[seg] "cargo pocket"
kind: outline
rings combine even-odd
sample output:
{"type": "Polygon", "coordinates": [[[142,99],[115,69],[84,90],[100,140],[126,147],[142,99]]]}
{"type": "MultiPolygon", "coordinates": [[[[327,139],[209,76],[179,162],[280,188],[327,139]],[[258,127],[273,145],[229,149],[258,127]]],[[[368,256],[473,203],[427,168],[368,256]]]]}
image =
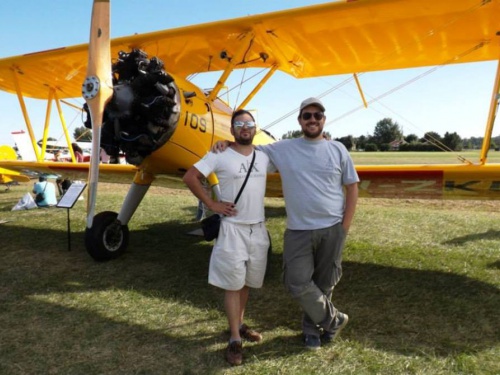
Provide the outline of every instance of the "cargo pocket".
{"type": "Polygon", "coordinates": [[[332,285],[334,288],[340,280],[342,276],[342,256],[345,242],[346,238],[346,233],[344,229],[340,223],[334,226],[335,232],[335,237],[336,239],[334,247],[335,247],[334,256],[334,267],[332,275],[332,285]]]}

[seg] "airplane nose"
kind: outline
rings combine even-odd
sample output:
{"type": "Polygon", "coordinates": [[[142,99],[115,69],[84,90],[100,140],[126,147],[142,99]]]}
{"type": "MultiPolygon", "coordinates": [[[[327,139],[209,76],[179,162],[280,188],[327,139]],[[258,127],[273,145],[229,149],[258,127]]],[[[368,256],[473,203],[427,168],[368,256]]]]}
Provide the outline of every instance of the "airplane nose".
{"type": "Polygon", "coordinates": [[[172,77],[164,71],[164,63],[156,57],[148,58],[146,53],[135,48],[129,54],[121,50],[117,62],[113,64],[116,80],[113,87],[113,97],[105,109],[101,145],[109,156],[118,158],[120,151],[125,155],[127,163],[137,165],[141,164],[144,158],[165,144],[170,138],[176,129],[180,116],[180,97],[179,90],[172,77]]]}

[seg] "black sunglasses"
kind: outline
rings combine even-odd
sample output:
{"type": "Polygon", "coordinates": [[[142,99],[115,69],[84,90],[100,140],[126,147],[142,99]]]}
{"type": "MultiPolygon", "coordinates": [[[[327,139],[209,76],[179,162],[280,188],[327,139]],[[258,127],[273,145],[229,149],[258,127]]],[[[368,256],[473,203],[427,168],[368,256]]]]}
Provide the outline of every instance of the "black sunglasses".
{"type": "Polygon", "coordinates": [[[303,112],[301,116],[303,120],[310,120],[314,115],[315,120],[319,121],[319,120],[323,119],[324,115],[323,112],[313,112],[315,113],[307,112],[303,112]]]}

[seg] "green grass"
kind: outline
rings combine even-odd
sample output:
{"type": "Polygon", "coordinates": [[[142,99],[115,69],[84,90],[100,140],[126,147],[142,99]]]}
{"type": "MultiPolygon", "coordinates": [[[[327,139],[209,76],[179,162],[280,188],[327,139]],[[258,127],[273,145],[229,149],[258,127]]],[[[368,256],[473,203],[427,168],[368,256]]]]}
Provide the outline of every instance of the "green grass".
{"type": "MultiPolygon", "coordinates": [[[[480,150],[474,150],[470,151],[450,152],[350,152],[356,165],[367,165],[380,164],[384,165],[389,164],[459,164],[463,162],[458,158],[461,157],[473,163],[478,163],[480,156],[480,150]]],[[[500,163],[500,152],[492,150],[488,154],[487,163],[500,163]]]]}
{"type": "MultiPolygon", "coordinates": [[[[300,340],[300,309],[285,291],[280,281],[282,244],[285,216],[283,200],[266,199],[268,224],[273,240],[270,270],[263,289],[252,291],[247,311],[247,322],[264,333],[263,343],[246,345],[244,366],[230,368],[222,357],[228,335],[221,291],[206,284],[211,244],[185,233],[199,226],[193,221],[196,201],[187,191],[152,187],[130,223],[131,235],[129,250],[123,257],[110,262],[96,263],[86,253],[83,244],[85,202],[78,202],[70,212],[71,248],[68,252],[67,210],[54,208],[11,212],[11,208],[32,185],[22,185],[0,194],[0,224],[2,243],[0,253],[0,374],[356,374],[500,374],[500,202],[397,200],[361,199],[344,253],[344,276],[334,292],[335,305],[350,316],[349,324],[334,344],[313,353],[304,350],[300,340]]],[[[118,209],[128,186],[101,184],[97,211],[118,209]]]]}

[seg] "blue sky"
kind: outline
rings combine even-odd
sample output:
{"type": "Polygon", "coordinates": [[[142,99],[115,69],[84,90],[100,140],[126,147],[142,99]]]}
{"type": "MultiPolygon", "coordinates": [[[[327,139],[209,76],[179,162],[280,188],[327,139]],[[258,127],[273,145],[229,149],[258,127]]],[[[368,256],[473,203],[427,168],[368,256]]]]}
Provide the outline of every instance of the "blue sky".
{"type": "MultiPolygon", "coordinates": [[[[350,135],[358,136],[372,133],[377,122],[387,116],[398,122],[406,135],[412,133],[422,136],[426,131],[435,131],[442,135],[446,132],[457,132],[461,137],[483,136],[488,113],[496,67],[494,62],[439,67],[430,73],[431,68],[425,68],[362,74],[359,78],[367,100],[377,97],[402,84],[403,88],[364,109],[360,108],[361,99],[353,81],[322,98],[327,110],[327,130],[335,137],[350,135]],[[404,84],[420,75],[424,77],[409,85],[404,84]]],[[[0,26],[0,58],[88,42],[92,0],[23,0],[22,2],[0,1],[0,12],[2,19],[0,26]]],[[[301,0],[267,0],[239,1],[219,0],[213,2],[194,0],[188,2],[176,0],[113,0],[111,4],[111,36],[115,37],[190,25],[326,2],[301,0]]],[[[318,96],[343,82],[350,76],[334,76],[300,80],[277,73],[248,105],[249,110],[254,108],[259,126],[266,127],[297,108],[301,100],[311,96],[318,96]]],[[[0,144],[13,144],[9,132],[24,129],[24,122],[16,96],[0,92],[0,144]]],[[[29,115],[37,137],[41,138],[47,103],[28,99],[27,104],[29,115]]],[[[278,138],[288,131],[297,129],[296,112],[268,129],[278,138]]],[[[66,122],[71,129],[82,125],[79,113],[65,110],[66,122]]],[[[49,135],[58,139],[63,137],[59,121],[52,121],[49,135]]],[[[226,97],[233,106],[238,96],[235,89],[226,97]]],[[[232,79],[229,86],[242,78],[238,73],[232,79]]],[[[202,82],[202,87],[209,87],[207,82],[202,82]]],[[[51,116],[56,117],[54,107],[51,116]]],[[[500,133],[493,131],[494,136],[500,133]]]]}

